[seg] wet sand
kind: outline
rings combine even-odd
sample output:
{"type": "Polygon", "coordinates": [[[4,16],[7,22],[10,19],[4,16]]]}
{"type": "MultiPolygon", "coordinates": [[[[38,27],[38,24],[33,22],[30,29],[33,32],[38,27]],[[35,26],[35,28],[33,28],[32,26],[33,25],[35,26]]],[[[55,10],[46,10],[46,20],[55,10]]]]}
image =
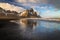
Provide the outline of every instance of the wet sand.
{"type": "MultiPolygon", "coordinates": [[[[50,33],[48,31],[45,33],[40,32],[34,33],[33,32],[32,28],[31,30],[32,26],[27,27],[31,29],[30,30],[28,29],[30,31],[25,30],[25,32],[23,32],[23,29],[22,31],[20,27],[22,27],[18,24],[13,22],[0,22],[0,40],[60,40],[60,31],[58,30],[56,30],[50,33]]],[[[35,31],[36,31],[36,30],[35,29],[35,31]]]]}

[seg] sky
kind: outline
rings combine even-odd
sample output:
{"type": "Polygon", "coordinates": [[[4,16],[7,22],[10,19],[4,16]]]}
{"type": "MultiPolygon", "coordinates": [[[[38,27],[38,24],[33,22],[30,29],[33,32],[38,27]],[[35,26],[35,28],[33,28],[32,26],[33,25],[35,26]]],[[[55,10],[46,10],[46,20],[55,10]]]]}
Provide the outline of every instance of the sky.
{"type": "Polygon", "coordinates": [[[28,9],[32,8],[36,11],[37,11],[40,16],[46,18],[60,18],[60,0],[0,0],[0,7],[3,7],[4,9],[11,10],[12,12],[12,10],[20,12],[19,11],[26,9],[28,9]],[[6,7],[4,7],[5,4],[6,7]],[[3,2],[3,3],[2,4],[2,2],[3,2]]]}

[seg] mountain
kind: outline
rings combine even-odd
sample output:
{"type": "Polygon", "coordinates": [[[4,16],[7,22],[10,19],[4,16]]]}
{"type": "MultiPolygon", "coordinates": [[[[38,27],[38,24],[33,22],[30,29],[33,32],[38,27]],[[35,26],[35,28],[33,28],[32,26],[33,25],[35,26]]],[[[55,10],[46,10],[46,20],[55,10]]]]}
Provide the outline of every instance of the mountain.
{"type": "Polygon", "coordinates": [[[21,7],[17,6],[7,3],[0,3],[0,7],[2,8],[1,11],[2,9],[5,10],[4,13],[19,13],[19,16],[26,17],[39,17],[37,13],[38,12],[35,12],[33,8],[29,9],[31,8],[27,9],[25,9],[21,7]],[[5,6],[6,6],[6,7],[5,8],[5,6]]]}
{"type": "Polygon", "coordinates": [[[41,16],[39,16],[37,12],[33,10],[33,8],[32,8],[28,10],[26,10],[20,13],[22,14],[18,15],[25,18],[41,18],[41,16]]]}

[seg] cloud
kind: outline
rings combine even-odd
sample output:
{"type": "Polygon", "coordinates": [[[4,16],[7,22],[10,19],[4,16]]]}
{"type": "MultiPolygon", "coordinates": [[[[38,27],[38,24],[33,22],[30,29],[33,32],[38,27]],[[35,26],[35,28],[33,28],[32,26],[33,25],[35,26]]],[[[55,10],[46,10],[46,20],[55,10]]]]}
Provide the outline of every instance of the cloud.
{"type": "Polygon", "coordinates": [[[0,7],[6,10],[14,11],[19,12],[24,10],[26,10],[21,7],[15,6],[8,3],[0,3],[0,7]]]}
{"type": "Polygon", "coordinates": [[[35,5],[40,4],[44,4],[42,3],[47,4],[52,4],[57,8],[59,9],[60,7],[60,0],[15,0],[15,2],[24,3],[26,6],[26,4],[29,5],[31,4],[28,3],[33,3],[31,5],[34,4],[34,5],[37,4],[35,5]]]}
{"type": "Polygon", "coordinates": [[[16,2],[25,3],[47,3],[47,0],[15,0],[16,2]]]}
{"type": "Polygon", "coordinates": [[[60,0],[50,0],[49,3],[54,5],[56,8],[60,9],[60,0]]]}
{"type": "Polygon", "coordinates": [[[42,17],[47,18],[60,18],[60,10],[58,11],[52,10],[54,11],[49,10],[45,10],[47,11],[43,14],[42,13],[42,17]]]}

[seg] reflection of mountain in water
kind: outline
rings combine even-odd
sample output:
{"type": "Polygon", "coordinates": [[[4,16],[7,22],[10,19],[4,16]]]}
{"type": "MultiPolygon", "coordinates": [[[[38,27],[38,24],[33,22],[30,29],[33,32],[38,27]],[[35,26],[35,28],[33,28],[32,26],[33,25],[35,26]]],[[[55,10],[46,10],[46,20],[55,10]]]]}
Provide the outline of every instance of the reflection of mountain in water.
{"type": "Polygon", "coordinates": [[[37,22],[32,20],[22,19],[21,18],[20,23],[23,29],[24,28],[28,28],[33,29],[37,26],[37,22]]]}
{"type": "Polygon", "coordinates": [[[21,34],[23,37],[24,38],[28,38],[29,39],[33,37],[34,35],[33,36],[33,31],[34,31],[37,25],[37,22],[33,20],[21,19],[20,22],[20,27],[22,31],[21,34]]]}

